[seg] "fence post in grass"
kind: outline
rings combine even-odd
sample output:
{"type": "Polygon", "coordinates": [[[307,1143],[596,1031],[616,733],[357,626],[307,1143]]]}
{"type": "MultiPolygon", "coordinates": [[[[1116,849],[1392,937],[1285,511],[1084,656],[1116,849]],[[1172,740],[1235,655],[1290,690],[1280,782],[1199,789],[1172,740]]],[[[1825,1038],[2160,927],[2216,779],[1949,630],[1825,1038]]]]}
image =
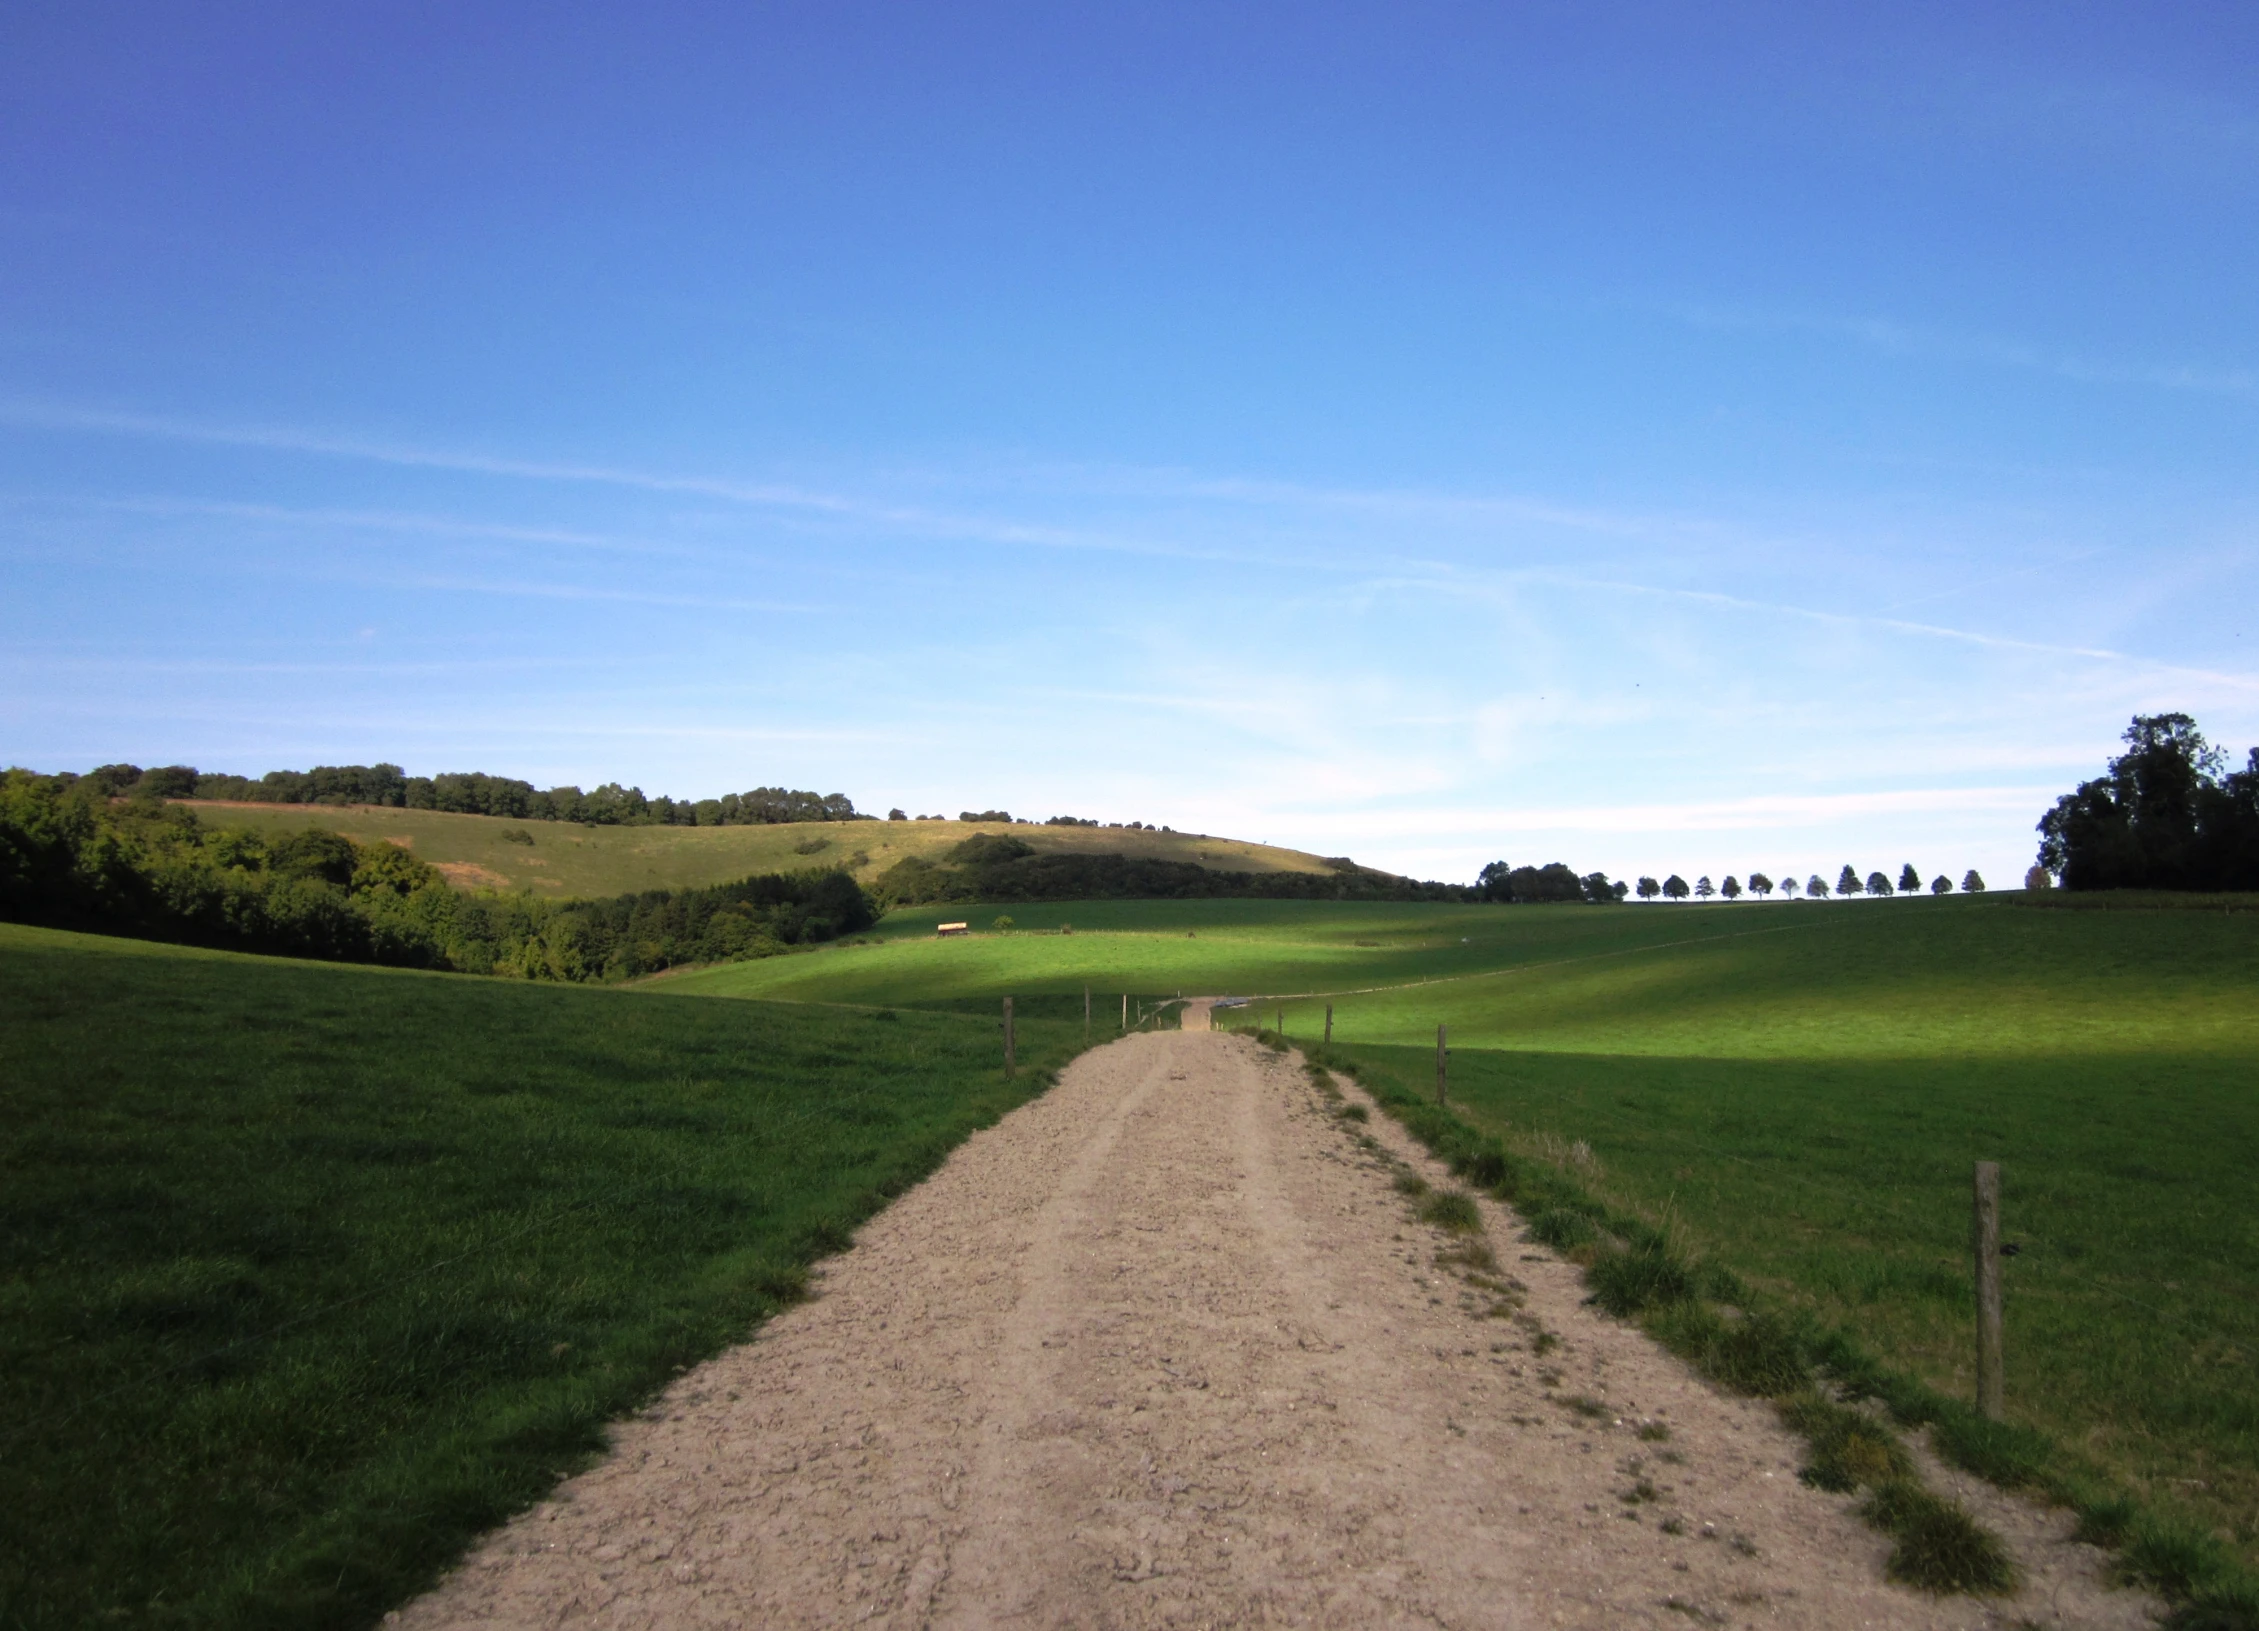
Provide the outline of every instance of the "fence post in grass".
{"type": "Polygon", "coordinates": [[[1447,1105],[1447,1027],[1439,1023],[1437,1030],[1436,1057],[1436,1078],[1437,1100],[1439,1106],[1447,1105]]]}
{"type": "Polygon", "coordinates": [[[1005,1073],[1008,1079],[1014,1075],[1016,1062],[1015,1057],[1014,1008],[1013,998],[1008,996],[1002,999],[1004,1053],[1005,1073]]]}
{"type": "Polygon", "coordinates": [[[1121,1017],[1121,1031],[1126,1034],[1128,1027],[1129,996],[1125,992],[1122,996],[1121,1017]]]}
{"type": "Polygon", "coordinates": [[[1324,1046],[1330,1056],[1330,1045],[1333,1026],[1333,1005],[1329,1003],[1325,1005],[1324,1030],[1324,1046]]]}
{"type": "Polygon", "coordinates": [[[1974,1243],[1978,1336],[1977,1371],[1977,1404],[1980,1414],[1991,1421],[2001,1419],[2004,1412],[2002,1289],[2000,1226],[2000,1169],[1998,1163],[1980,1160],[1974,1167],[1974,1243]]]}

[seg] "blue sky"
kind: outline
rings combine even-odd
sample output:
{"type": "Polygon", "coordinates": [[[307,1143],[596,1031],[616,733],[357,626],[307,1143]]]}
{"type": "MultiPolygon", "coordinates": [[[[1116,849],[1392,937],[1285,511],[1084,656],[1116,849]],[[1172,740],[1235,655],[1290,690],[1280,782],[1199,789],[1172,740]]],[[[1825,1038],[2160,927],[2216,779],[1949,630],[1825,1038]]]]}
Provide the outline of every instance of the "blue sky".
{"type": "Polygon", "coordinates": [[[1239,834],[1454,879],[1499,856],[1635,874],[1889,868],[2019,875],[2051,795],[2099,767],[2130,713],[2182,707],[2238,753],[2258,739],[2259,15],[2248,8],[1594,6],[106,6],[10,6],[0,49],[0,759],[56,770],[121,759],[242,771],[377,759],[696,796],[778,782],[926,812],[1001,806],[1239,834]]]}

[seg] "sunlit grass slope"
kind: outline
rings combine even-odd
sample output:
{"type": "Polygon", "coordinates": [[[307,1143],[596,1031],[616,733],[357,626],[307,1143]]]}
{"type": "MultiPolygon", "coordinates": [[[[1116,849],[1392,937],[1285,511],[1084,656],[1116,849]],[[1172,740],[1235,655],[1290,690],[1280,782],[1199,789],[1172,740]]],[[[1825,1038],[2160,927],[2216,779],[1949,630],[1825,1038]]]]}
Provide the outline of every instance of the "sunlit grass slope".
{"type": "Polygon", "coordinates": [[[759,873],[844,865],[866,884],[906,856],[934,857],[976,833],[1008,831],[1040,850],[1112,854],[1200,863],[1220,870],[1314,872],[1327,870],[1319,857],[1244,841],[1120,828],[1063,828],[954,822],[868,822],[698,827],[602,827],[364,806],[343,808],[199,802],[194,807],[208,825],[294,831],[314,823],[362,840],[403,842],[420,858],[442,867],[460,887],[525,888],[554,898],[607,896],[641,890],[712,885],[759,873]],[[531,837],[531,845],[504,839],[513,830],[531,837]]]}
{"type": "Polygon", "coordinates": [[[1080,1043],[1080,1023],[1022,1015],[1020,1080],[1002,1080],[995,1017],[727,1003],[247,957],[0,925],[0,1625],[365,1626],[445,1563],[467,1537],[538,1494],[598,1445],[603,1424],[792,1296],[802,1267],[966,1134],[1019,1102],[1080,1043]]]}
{"type": "Polygon", "coordinates": [[[1967,1239],[1971,1161],[2005,1164],[2009,1237],[2024,1249],[2009,1263],[2010,1413],[2220,1531],[2259,1560],[2259,901],[2236,910],[2082,909],[2005,894],[1991,898],[1695,907],[1542,908],[1255,902],[1115,903],[981,909],[1014,917],[1014,933],[934,940],[935,909],[889,916],[876,943],[686,974],[663,989],[832,1001],[968,1002],[1010,992],[1261,994],[1260,1019],[1314,1041],[1329,1000],[1344,1050],[1428,1092],[1436,1024],[1449,1024],[1455,1101],[1529,1152],[1585,1141],[1599,1154],[1599,1185],[1622,1203],[1677,1224],[1702,1249],[1940,1388],[1967,1395],[1973,1358],[1967,1239]]]}
{"type": "Polygon", "coordinates": [[[890,913],[866,944],[844,945],[814,954],[671,975],[665,988],[702,994],[776,996],[798,1000],[913,1001],[1010,993],[1078,991],[1086,981],[1106,990],[1164,994],[1339,992],[1477,975],[1559,959],[1604,956],[1694,938],[1741,934],[1790,922],[1780,914],[1754,910],[1741,916],[1640,909],[1228,900],[1057,903],[913,908],[890,913]],[[975,931],[964,938],[937,939],[933,927],[944,921],[970,921],[975,931]],[[1009,933],[992,928],[999,915],[1013,920],[1009,933]]]}

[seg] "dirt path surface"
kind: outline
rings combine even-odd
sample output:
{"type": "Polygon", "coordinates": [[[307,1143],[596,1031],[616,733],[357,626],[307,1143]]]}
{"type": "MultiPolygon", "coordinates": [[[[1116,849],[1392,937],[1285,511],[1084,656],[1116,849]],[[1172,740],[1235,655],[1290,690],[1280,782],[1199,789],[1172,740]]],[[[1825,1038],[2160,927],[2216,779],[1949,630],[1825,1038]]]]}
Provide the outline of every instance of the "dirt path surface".
{"type": "Polygon", "coordinates": [[[1574,1268],[1521,1243],[1509,1216],[1484,1203],[1496,1274],[1469,1263],[1462,1243],[1414,1220],[1390,1178],[1412,1154],[1392,1124],[1344,1121],[1289,1059],[1223,1034],[1136,1034],[1077,1061],[1054,1091],[973,1139],[825,1268],[817,1297],[678,1382],[652,1411],[618,1429],[611,1457],[496,1534],[436,1592],[388,1619],[404,1627],[1545,1626],[1955,1627],[2147,1624],[2141,1600],[2095,1586],[2095,1556],[2048,1519],[1996,1498],[1985,1516],[2010,1531],[2032,1583],[2005,1603],[1930,1599],[1883,1582],[1884,1540],[1853,1517],[1851,1501],[1797,1483],[1798,1447],[1763,1405],[1722,1397],[1630,1329],[1583,1308],[1574,1268]]]}

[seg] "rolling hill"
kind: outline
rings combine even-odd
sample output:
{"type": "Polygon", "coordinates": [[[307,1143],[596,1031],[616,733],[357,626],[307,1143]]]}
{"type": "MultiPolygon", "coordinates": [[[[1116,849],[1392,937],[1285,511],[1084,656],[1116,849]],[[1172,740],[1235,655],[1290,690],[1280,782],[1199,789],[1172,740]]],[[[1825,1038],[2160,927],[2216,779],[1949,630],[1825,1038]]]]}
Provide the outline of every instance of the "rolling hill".
{"type": "Polygon", "coordinates": [[[1142,829],[1013,825],[951,821],[864,821],[722,826],[590,826],[373,806],[275,805],[183,800],[213,827],[245,827],[268,833],[323,826],[360,841],[398,842],[466,888],[523,889],[549,898],[602,897],[642,890],[718,884],[761,873],[843,865],[864,885],[906,857],[936,858],[974,834],[1006,831],[1043,853],[1080,852],[1194,863],[1223,871],[1327,873],[1323,859],[1298,851],[1236,840],[1142,829]]]}

